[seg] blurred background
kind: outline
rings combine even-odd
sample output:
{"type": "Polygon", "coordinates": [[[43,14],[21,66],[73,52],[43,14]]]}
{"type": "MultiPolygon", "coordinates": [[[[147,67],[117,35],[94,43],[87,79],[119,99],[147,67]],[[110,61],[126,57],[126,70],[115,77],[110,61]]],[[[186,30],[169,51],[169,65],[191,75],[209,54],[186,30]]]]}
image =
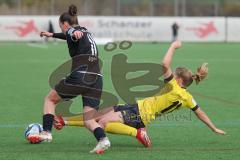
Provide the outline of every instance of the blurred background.
{"type": "Polygon", "coordinates": [[[240,0],[0,0],[0,14],[3,15],[58,15],[70,4],[75,4],[78,6],[80,15],[108,16],[240,16],[240,0]]]}
{"type": "Polygon", "coordinates": [[[60,32],[58,20],[60,14],[67,11],[70,4],[75,4],[78,8],[79,21],[80,25],[85,27],[91,32],[98,43],[105,43],[109,41],[116,41],[129,40],[137,42],[169,42],[177,39],[188,42],[240,42],[240,0],[151,0],[67,0],[0,0],[0,41],[42,41],[43,39],[39,37],[39,32],[44,30],[47,31],[52,27],[51,31],[60,32]]]}
{"type": "Polygon", "coordinates": [[[0,41],[39,41],[43,40],[39,36],[39,32],[44,30],[47,31],[52,27],[51,31],[60,32],[58,20],[60,14],[67,11],[70,4],[74,4],[78,7],[79,21],[80,25],[85,27],[91,32],[98,43],[105,43],[109,41],[117,41],[126,40],[146,42],[169,42],[177,39],[188,42],[240,42],[240,0],[0,0],[0,41]]]}

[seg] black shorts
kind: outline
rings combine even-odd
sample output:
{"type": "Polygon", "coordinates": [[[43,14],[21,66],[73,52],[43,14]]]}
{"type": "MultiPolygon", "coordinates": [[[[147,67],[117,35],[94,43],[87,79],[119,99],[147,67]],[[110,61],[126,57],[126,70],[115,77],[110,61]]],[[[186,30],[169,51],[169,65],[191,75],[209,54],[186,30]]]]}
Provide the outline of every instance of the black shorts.
{"type": "Polygon", "coordinates": [[[114,106],[114,111],[116,112],[120,111],[123,117],[124,123],[125,124],[132,127],[137,128],[135,129],[143,128],[145,127],[144,123],[142,121],[141,117],[139,113],[138,105],[136,104],[131,105],[127,104],[126,105],[122,105],[114,106]]]}
{"type": "Polygon", "coordinates": [[[72,73],[67,77],[61,80],[55,87],[55,89],[59,96],[64,100],[69,100],[76,97],[80,95],[82,95],[83,106],[88,106],[93,108],[98,109],[99,107],[102,91],[102,85],[103,85],[102,81],[102,77],[100,74],[88,73],[87,73],[83,71],[76,71],[72,73]]]}

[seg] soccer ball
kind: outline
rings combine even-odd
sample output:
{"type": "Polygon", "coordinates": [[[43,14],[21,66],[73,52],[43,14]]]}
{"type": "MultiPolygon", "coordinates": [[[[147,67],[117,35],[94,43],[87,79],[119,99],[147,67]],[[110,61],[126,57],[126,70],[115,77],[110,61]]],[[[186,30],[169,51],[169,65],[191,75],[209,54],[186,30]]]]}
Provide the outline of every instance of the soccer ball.
{"type": "Polygon", "coordinates": [[[31,123],[33,124],[28,125],[25,131],[25,135],[24,133],[26,139],[29,141],[28,138],[29,134],[30,135],[38,134],[43,131],[43,128],[41,124],[35,123],[31,123]]]}

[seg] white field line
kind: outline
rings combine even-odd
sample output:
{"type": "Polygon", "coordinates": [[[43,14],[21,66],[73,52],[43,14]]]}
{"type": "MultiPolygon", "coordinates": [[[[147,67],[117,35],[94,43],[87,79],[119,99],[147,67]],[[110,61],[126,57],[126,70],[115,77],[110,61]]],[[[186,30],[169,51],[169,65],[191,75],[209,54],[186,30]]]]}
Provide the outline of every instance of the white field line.
{"type": "Polygon", "coordinates": [[[47,44],[37,43],[27,43],[28,46],[31,47],[37,48],[46,49],[48,48],[48,45],[47,44]]]}

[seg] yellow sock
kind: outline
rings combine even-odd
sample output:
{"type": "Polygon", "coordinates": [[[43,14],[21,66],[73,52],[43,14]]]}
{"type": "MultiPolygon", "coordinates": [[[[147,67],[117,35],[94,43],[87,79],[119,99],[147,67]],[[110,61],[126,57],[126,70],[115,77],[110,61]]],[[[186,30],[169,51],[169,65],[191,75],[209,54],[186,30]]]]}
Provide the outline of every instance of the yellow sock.
{"type": "MultiPolygon", "coordinates": [[[[107,124],[104,130],[106,130],[104,131],[110,133],[114,134],[127,135],[131,136],[136,137],[137,133],[137,129],[121,123],[115,122],[111,122],[107,124]]],[[[83,115],[77,115],[79,116],[65,117],[64,120],[66,124],[66,125],[71,126],[78,126],[83,127],[84,125],[83,119],[83,115]]]]}
{"type": "MultiPolygon", "coordinates": [[[[127,135],[131,136],[136,137],[137,133],[137,129],[134,128],[121,123],[115,122],[111,122],[107,124],[104,130],[106,130],[104,131],[110,133],[114,134],[127,135]]],[[[75,126],[84,127],[84,122],[82,121],[65,121],[66,125],[69,126],[75,126]]]]}
{"type": "Polygon", "coordinates": [[[82,121],[65,121],[65,124],[68,126],[77,126],[84,127],[84,122],[82,121]]]}
{"type": "Polygon", "coordinates": [[[136,137],[137,133],[137,129],[121,123],[115,122],[110,122],[112,123],[108,123],[105,128],[105,131],[109,133],[116,134],[127,135],[131,136],[136,137]]]}
{"type": "Polygon", "coordinates": [[[76,116],[66,117],[64,117],[64,120],[69,121],[83,121],[83,116],[84,115],[80,114],[76,116]]]}
{"type": "Polygon", "coordinates": [[[81,113],[80,115],[68,117],[64,117],[63,119],[64,119],[66,125],[71,126],[79,126],[83,127],[84,125],[83,116],[81,113]]]}

